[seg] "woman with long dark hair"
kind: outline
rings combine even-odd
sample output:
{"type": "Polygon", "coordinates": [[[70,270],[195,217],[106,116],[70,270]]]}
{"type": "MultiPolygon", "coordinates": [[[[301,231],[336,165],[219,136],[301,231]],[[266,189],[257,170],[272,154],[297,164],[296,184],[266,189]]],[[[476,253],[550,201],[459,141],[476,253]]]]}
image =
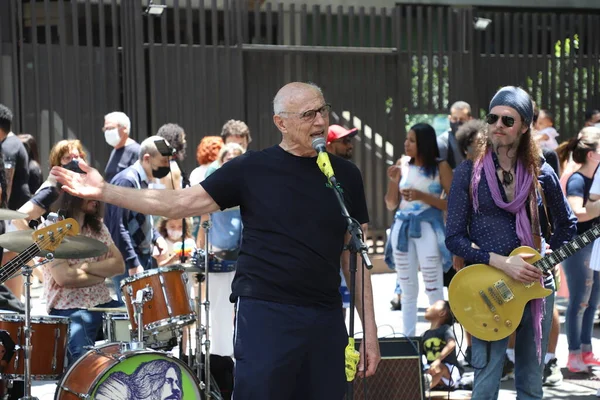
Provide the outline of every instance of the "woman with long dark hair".
{"type": "MultiPolygon", "coordinates": [[[[566,316],[566,326],[569,354],[567,368],[572,372],[588,372],[588,366],[600,366],[600,360],[594,356],[591,342],[596,311],[600,302],[600,272],[590,269],[590,262],[593,246],[587,246],[563,261],[563,269],[566,275],[570,295],[566,316]]],[[[600,222],[600,207],[589,199],[594,175],[600,163],[600,129],[593,127],[585,127],[577,137],[570,140],[567,147],[572,156],[574,161],[582,166],[568,178],[566,189],[567,199],[577,219],[577,233],[581,234],[600,222]]]]}
{"type": "Polygon", "coordinates": [[[388,168],[389,183],[385,201],[389,210],[397,210],[395,217],[396,221],[391,233],[395,265],[398,276],[398,282],[402,291],[403,330],[405,335],[414,337],[417,323],[417,301],[419,288],[418,277],[419,266],[423,275],[425,286],[425,292],[428,296],[430,305],[443,298],[443,272],[451,267],[451,256],[444,244],[445,238],[443,216],[443,211],[447,209],[447,202],[442,196],[444,192],[448,193],[452,179],[452,169],[446,161],[438,161],[439,154],[435,130],[428,124],[420,123],[412,126],[405,141],[405,154],[411,158],[407,165],[395,165],[388,168]]]}

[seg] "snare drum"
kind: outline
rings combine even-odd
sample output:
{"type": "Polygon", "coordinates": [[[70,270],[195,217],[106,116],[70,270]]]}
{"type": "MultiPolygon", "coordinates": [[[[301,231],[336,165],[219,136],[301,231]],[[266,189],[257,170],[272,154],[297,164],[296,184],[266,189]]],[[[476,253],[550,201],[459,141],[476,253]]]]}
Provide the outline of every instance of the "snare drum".
{"type": "MultiPolygon", "coordinates": [[[[64,371],[67,345],[69,334],[69,318],[58,316],[31,316],[31,343],[33,350],[31,354],[31,376],[33,380],[57,380],[64,371]]],[[[8,364],[4,369],[2,375],[3,379],[24,380],[24,351],[25,341],[24,332],[25,316],[13,313],[1,313],[0,318],[0,330],[7,331],[14,343],[19,346],[8,364]]]]}
{"type": "Polygon", "coordinates": [[[192,324],[195,320],[195,315],[193,311],[193,305],[190,299],[187,288],[188,277],[182,266],[170,266],[142,272],[122,280],[120,286],[127,309],[132,329],[137,331],[137,315],[131,302],[135,297],[138,290],[146,289],[150,291],[149,300],[143,304],[143,324],[144,336],[164,331],[172,331],[177,330],[186,325],[192,324]]]}
{"type": "Polygon", "coordinates": [[[131,333],[129,319],[127,313],[113,313],[109,312],[103,314],[103,329],[104,339],[108,342],[131,342],[131,333]]]}
{"type": "Polygon", "coordinates": [[[55,400],[74,400],[86,398],[91,398],[96,400],[133,399],[148,399],[158,393],[160,398],[175,398],[185,400],[197,400],[203,398],[199,388],[199,384],[197,379],[185,363],[167,354],[150,350],[131,350],[128,343],[109,343],[95,348],[89,351],[77,360],[68,370],[58,384],[55,394],[55,400]]]}

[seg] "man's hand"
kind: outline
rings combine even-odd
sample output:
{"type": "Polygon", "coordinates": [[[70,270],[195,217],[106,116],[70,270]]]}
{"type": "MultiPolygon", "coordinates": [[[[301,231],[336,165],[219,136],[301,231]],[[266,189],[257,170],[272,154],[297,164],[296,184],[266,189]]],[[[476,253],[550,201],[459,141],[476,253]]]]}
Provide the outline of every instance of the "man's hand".
{"type": "Polygon", "coordinates": [[[361,340],[360,353],[360,359],[358,364],[358,368],[357,377],[361,378],[365,376],[365,369],[364,360],[366,360],[366,376],[369,377],[374,375],[376,371],[378,365],[381,359],[380,351],[378,339],[376,333],[368,334],[368,337],[366,339],[367,345],[366,352],[365,349],[365,340],[361,340]]]}
{"type": "Polygon", "coordinates": [[[539,282],[542,277],[542,271],[525,261],[525,260],[534,256],[534,254],[521,254],[508,257],[501,256],[491,252],[490,261],[490,265],[502,270],[508,275],[514,279],[521,282],[526,283],[539,282]]]}
{"type": "Polygon", "coordinates": [[[61,167],[56,166],[52,168],[51,175],[55,177],[57,181],[63,185],[62,189],[74,196],[89,199],[102,200],[103,190],[105,186],[105,182],[100,173],[95,169],[89,166],[82,160],[79,161],[79,167],[87,174],[79,174],[61,167]]]}

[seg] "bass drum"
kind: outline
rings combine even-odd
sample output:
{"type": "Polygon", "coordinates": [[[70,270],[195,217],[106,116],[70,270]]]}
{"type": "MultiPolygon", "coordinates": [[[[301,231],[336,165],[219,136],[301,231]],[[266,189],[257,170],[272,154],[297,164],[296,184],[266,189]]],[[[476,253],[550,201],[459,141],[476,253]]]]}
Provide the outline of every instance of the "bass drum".
{"type": "Polygon", "coordinates": [[[149,399],[158,394],[157,398],[164,399],[196,400],[205,398],[201,392],[197,378],[184,362],[165,353],[149,350],[131,350],[128,343],[110,343],[92,349],[76,361],[65,374],[57,386],[55,394],[55,400],[78,400],[84,398],[99,400],[122,400],[149,399]]]}

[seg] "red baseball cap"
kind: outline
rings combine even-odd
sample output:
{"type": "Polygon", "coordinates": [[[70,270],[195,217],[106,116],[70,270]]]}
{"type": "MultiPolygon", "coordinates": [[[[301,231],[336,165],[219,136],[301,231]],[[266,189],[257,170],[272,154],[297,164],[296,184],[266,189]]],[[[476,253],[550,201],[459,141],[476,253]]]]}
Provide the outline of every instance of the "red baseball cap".
{"type": "Polygon", "coordinates": [[[349,129],[349,130],[339,125],[335,124],[329,126],[327,141],[327,144],[331,143],[331,142],[342,138],[346,136],[354,137],[358,132],[358,128],[349,129]]]}

